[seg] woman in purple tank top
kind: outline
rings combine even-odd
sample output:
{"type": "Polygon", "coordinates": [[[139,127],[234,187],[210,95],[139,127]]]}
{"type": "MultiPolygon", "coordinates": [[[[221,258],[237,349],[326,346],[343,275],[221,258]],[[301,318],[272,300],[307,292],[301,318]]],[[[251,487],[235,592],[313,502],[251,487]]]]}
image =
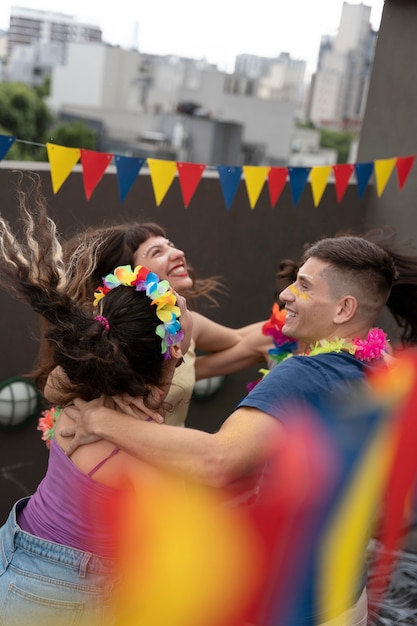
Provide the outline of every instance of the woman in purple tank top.
{"type": "MultiPolygon", "coordinates": [[[[48,324],[47,340],[52,348],[55,365],[65,373],[59,384],[67,406],[76,396],[89,400],[104,395],[109,397],[140,396],[147,407],[159,414],[165,409],[163,400],[174,373],[190,343],[192,320],[184,299],[173,291],[169,284],[143,266],[120,266],[103,279],[103,284],[91,295],[95,308],[94,316],[82,308],[67,293],[68,278],[54,222],[48,218],[38,179],[33,176],[31,193],[18,192],[20,215],[24,225],[23,234],[19,240],[5,220],[0,217],[0,286],[30,305],[48,324]]],[[[134,485],[129,479],[129,467],[133,474],[138,471],[137,462],[107,442],[95,439],[75,452],[71,458],[65,455],[59,430],[70,422],[64,405],[43,418],[44,436],[50,446],[48,469],[35,494],[16,503],[0,532],[0,622],[2,626],[40,625],[67,626],[111,626],[114,622],[114,590],[120,582],[115,575],[115,555],[117,547],[117,519],[108,512],[116,511],[134,485]],[[60,429],[54,429],[59,420],[60,429]]]]}

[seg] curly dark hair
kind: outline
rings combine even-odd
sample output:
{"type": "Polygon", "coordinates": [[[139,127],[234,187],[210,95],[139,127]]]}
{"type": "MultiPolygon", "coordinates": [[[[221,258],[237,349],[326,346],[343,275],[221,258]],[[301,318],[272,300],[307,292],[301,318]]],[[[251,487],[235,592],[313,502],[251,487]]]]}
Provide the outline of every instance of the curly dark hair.
{"type": "MultiPolygon", "coordinates": [[[[142,396],[146,402],[150,386],[161,385],[163,357],[161,353],[161,341],[154,331],[160,322],[156,315],[156,307],[152,306],[145,292],[137,291],[129,287],[119,286],[106,295],[102,301],[102,313],[109,322],[109,331],[94,319],[92,308],[83,306],[74,298],[70,288],[73,276],[69,274],[54,222],[47,215],[46,204],[41,191],[39,177],[30,175],[31,187],[27,193],[18,187],[19,214],[24,230],[19,239],[6,220],[0,217],[0,286],[19,299],[29,304],[46,322],[45,340],[49,346],[54,366],[62,366],[71,384],[61,390],[66,400],[77,396],[89,400],[102,394],[113,395],[126,392],[134,396],[142,396]]],[[[50,363],[40,366],[36,374],[36,381],[42,386],[50,369],[50,363]]]]}

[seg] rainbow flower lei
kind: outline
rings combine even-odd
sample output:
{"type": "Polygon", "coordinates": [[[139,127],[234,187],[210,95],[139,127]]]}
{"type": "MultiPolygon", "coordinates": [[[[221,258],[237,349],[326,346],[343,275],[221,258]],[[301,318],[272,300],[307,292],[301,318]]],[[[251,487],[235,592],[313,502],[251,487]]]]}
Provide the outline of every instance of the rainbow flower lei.
{"type": "Polygon", "coordinates": [[[297,349],[297,342],[292,338],[287,336],[282,332],[282,328],[285,323],[286,314],[286,310],[279,307],[278,303],[274,303],[270,318],[262,327],[262,332],[263,334],[272,338],[274,344],[274,348],[269,349],[268,354],[277,364],[292,354],[297,349]]]}
{"type": "Polygon", "coordinates": [[[107,293],[121,285],[133,287],[138,291],[145,291],[147,296],[151,299],[151,305],[156,305],[156,314],[161,322],[157,327],[155,332],[161,339],[161,352],[165,360],[170,358],[170,347],[184,339],[178,319],[182,313],[177,305],[177,300],[176,296],[167,280],[160,280],[158,275],[152,272],[146,267],[139,265],[133,269],[128,265],[116,267],[113,274],[109,274],[103,278],[103,285],[97,288],[94,294],[94,307],[98,306],[107,293]]]}
{"type": "Polygon", "coordinates": [[[370,361],[381,358],[388,352],[389,346],[389,341],[385,332],[378,328],[372,328],[365,339],[356,338],[351,341],[344,339],[335,338],[334,340],[321,340],[310,346],[309,350],[304,354],[307,356],[314,356],[323,353],[347,351],[360,361],[370,361]]]}
{"type": "Polygon", "coordinates": [[[46,445],[49,449],[51,441],[54,436],[55,432],[56,422],[62,410],[60,407],[53,407],[43,411],[38,421],[37,430],[41,431],[42,435],[41,439],[46,442],[46,445]]]}

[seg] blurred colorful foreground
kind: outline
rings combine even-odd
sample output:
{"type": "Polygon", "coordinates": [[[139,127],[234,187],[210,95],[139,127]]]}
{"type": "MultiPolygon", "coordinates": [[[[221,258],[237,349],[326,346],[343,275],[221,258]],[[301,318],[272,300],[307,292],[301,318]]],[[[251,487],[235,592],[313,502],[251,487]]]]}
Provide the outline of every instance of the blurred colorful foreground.
{"type": "MultiPolygon", "coordinates": [[[[417,429],[414,413],[417,402],[417,353],[411,350],[400,354],[387,369],[381,370],[364,385],[353,387],[348,395],[295,415],[283,446],[281,430],[276,455],[266,466],[257,500],[248,508],[227,506],[227,493],[188,485],[177,478],[161,476],[155,480],[141,479],[137,486],[137,500],[127,503],[123,516],[123,532],[120,554],[120,566],[124,581],[118,600],[119,606],[118,626],[239,626],[249,624],[260,626],[293,626],[314,624],[303,620],[307,611],[318,612],[328,620],[336,618],[352,604],[357,583],[364,575],[365,548],[371,532],[390,548],[399,547],[401,530],[412,505],[410,498],[417,471],[417,456],[414,451],[417,429]]],[[[373,566],[391,568],[396,564],[384,561],[373,566]]],[[[350,626],[339,619],[340,626],[350,626]]]]}

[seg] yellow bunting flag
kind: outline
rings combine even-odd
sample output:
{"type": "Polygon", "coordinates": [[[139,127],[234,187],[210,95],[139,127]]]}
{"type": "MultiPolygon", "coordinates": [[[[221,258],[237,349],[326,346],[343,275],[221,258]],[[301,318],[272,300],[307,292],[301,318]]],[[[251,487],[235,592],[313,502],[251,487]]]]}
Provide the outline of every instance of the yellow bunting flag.
{"type": "Polygon", "coordinates": [[[161,160],[149,158],[148,157],[147,162],[150,172],[156,203],[158,207],[164,198],[170,187],[177,172],[177,165],[175,161],[161,160]]]}
{"type": "Polygon", "coordinates": [[[396,164],[397,159],[394,156],[394,158],[375,160],[374,166],[378,197],[381,196],[387,184],[393,170],[396,164]]]}
{"type": "Polygon", "coordinates": [[[78,161],[80,157],[81,152],[79,148],[70,148],[50,143],[46,143],[47,152],[51,170],[51,176],[53,191],[56,194],[71,172],[73,168],[78,161]]]}
{"type": "Polygon", "coordinates": [[[319,204],[326,187],[328,179],[332,169],[332,166],[314,166],[310,173],[310,180],[313,199],[316,208],[319,204]]]}
{"type": "Polygon", "coordinates": [[[266,166],[243,166],[243,172],[250,204],[251,209],[254,209],[266,180],[270,167],[266,166]]]}

